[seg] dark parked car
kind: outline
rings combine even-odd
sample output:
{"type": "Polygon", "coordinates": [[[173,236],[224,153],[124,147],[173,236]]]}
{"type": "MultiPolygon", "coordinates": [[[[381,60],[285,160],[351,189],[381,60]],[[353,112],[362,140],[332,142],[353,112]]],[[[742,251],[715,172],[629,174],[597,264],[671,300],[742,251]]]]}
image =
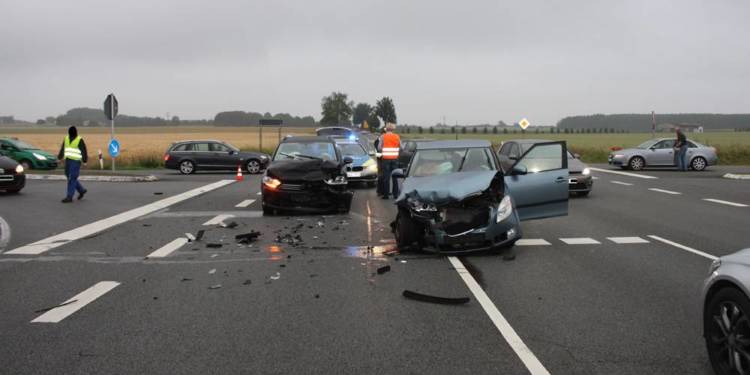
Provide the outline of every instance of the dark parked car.
{"type": "Polygon", "coordinates": [[[164,158],[165,168],[178,170],[183,174],[191,174],[199,170],[235,170],[241,165],[248,173],[257,174],[267,167],[271,158],[266,154],[254,152],[244,152],[227,143],[213,140],[194,140],[192,141],[183,141],[172,144],[166,152],[164,158]]]}
{"type": "Polygon", "coordinates": [[[334,141],[328,137],[287,137],[276,147],[271,164],[267,168],[261,184],[263,214],[271,215],[278,211],[319,212],[349,212],[354,193],[347,187],[346,165],[352,162],[351,158],[342,156],[334,141]]]}
{"type": "MultiPolygon", "coordinates": [[[[571,195],[587,196],[591,191],[593,187],[593,179],[590,168],[584,163],[580,159],[579,155],[568,152],[568,165],[569,177],[568,181],[569,191],[571,195]]],[[[549,140],[529,139],[518,139],[504,142],[497,154],[504,170],[506,170],[535,144],[553,142],[549,140]]]]}
{"type": "Polygon", "coordinates": [[[398,169],[393,172],[397,178],[404,178],[400,195],[396,201],[398,208],[396,220],[391,224],[399,247],[431,248],[439,252],[461,252],[493,249],[513,246],[522,236],[520,221],[566,215],[568,210],[567,165],[567,151],[565,142],[536,143],[504,173],[489,142],[480,140],[418,142],[415,154],[406,170],[398,169]]]}
{"type": "Polygon", "coordinates": [[[0,155],[0,191],[4,191],[10,193],[17,193],[24,188],[26,179],[25,176],[25,171],[22,165],[14,160],[0,155]]]}
{"type": "Polygon", "coordinates": [[[20,163],[26,170],[37,169],[54,169],[58,167],[57,157],[32,145],[15,138],[0,138],[0,156],[6,156],[20,163]]]}

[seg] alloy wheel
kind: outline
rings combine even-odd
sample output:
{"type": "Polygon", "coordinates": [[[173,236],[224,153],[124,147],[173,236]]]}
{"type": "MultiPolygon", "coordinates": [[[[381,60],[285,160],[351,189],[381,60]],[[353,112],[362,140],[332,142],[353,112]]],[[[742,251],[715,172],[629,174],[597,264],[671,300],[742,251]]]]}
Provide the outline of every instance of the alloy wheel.
{"type": "Polygon", "coordinates": [[[692,169],[698,171],[702,171],[706,166],[706,162],[703,158],[699,157],[696,158],[692,160],[692,169]]]}
{"type": "Polygon", "coordinates": [[[259,162],[255,160],[250,160],[247,164],[246,168],[248,172],[248,173],[255,174],[259,173],[261,168],[259,162]]]}
{"type": "Polygon", "coordinates": [[[725,373],[750,374],[750,324],[747,315],[742,310],[738,304],[733,301],[722,301],[711,314],[711,326],[708,339],[710,343],[710,347],[715,353],[720,366],[725,373]]]}
{"type": "Polygon", "coordinates": [[[644,165],[645,164],[643,159],[639,157],[634,157],[634,158],[630,160],[630,166],[632,170],[634,170],[638,171],[643,169],[644,165]]]}
{"type": "Polygon", "coordinates": [[[191,174],[194,170],[194,166],[192,162],[188,161],[183,161],[180,165],[180,172],[184,174],[191,174]]]}

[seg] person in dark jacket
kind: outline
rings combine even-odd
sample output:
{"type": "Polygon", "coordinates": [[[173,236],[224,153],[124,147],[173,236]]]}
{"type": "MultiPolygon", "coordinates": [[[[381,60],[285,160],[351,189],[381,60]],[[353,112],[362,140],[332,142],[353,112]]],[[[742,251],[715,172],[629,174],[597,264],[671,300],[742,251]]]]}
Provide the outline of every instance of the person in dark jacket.
{"type": "Polygon", "coordinates": [[[83,198],[87,191],[78,180],[82,163],[86,165],[88,158],[85,142],[78,134],[75,126],[71,126],[68,130],[68,134],[64,139],[58,155],[58,160],[64,160],[65,166],[65,174],[68,180],[66,197],[61,202],[68,203],[72,202],[73,195],[77,191],[79,200],[83,198]]]}

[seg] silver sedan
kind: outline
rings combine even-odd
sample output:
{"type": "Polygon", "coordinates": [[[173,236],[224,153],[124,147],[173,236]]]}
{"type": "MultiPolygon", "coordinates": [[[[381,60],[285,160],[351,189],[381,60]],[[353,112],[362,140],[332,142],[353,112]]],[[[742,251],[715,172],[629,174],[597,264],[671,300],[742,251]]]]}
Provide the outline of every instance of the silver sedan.
{"type": "MultiPolygon", "coordinates": [[[[608,158],[609,164],[619,166],[624,169],[641,170],[647,167],[676,167],[674,147],[675,138],[660,138],[647,141],[634,148],[620,150],[611,152],[608,158]]],[[[703,170],[708,166],[717,164],[718,159],[715,147],[706,146],[692,140],[688,140],[688,147],[687,156],[688,166],[694,170],[699,171],[703,170]]]]}
{"type": "Polygon", "coordinates": [[[747,374],[750,370],[750,299],[748,299],[750,283],[750,248],[714,260],[710,268],[710,274],[704,284],[702,309],[703,323],[703,332],[709,357],[716,374],[747,374]]]}

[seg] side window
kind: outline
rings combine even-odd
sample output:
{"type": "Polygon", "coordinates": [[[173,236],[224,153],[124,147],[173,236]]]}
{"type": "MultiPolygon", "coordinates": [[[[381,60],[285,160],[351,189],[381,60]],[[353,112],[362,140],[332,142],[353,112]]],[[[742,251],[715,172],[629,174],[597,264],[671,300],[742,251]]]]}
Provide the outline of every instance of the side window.
{"type": "Polygon", "coordinates": [[[528,173],[535,173],[554,170],[563,168],[563,154],[562,145],[558,143],[552,144],[537,145],[529,150],[518,163],[518,165],[524,165],[527,169],[528,173]]]}
{"type": "Polygon", "coordinates": [[[687,141],[688,147],[689,148],[698,148],[696,144],[690,141],[687,141]]]}
{"type": "Polygon", "coordinates": [[[519,145],[513,142],[510,153],[510,157],[518,159],[519,157],[520,159],[521,154],[519,145]]]}
{"type": "Polygon", "coordinates": [[[494,170],[494,168],[491,157],[491,154],[489,154],[487,149],[473,148],[469,149],[465,157],[461,170],[462,172],[477,171],[487,171],[494,170]]]}
{"type": "Polygon", "coordinates": [[[187,146],[188,148],[189,144],[183,144],[175,146],[172,150],[174,152],[182,152],[187,151],[187,146]]]}
{"type": "Polygon", "coordinates": [[[509,156],[511,145],[510,143],[504,143],[499,152],[500,156],[501,155],[509,156]]]}
{"type": "Polygon", "coordinates": [[[192,151],[202,152],[206,152],[210,151],[208,143],[196,143],[191,145],[193,146],[192,151]]]}
{"type": "Polygon", "coordinates": [[[228,152],[229,150],[229,148],[224,145],[217,143],[212,143],[208,145],[211,147],[211,151],[218,152],[228,152]]]}
{"type": "Polygon", "coordinates": [[[658,149],[669,149],[673,148],[675,141],[673,140],[663,140],[655,145],[655,148],[658,149]]]}

